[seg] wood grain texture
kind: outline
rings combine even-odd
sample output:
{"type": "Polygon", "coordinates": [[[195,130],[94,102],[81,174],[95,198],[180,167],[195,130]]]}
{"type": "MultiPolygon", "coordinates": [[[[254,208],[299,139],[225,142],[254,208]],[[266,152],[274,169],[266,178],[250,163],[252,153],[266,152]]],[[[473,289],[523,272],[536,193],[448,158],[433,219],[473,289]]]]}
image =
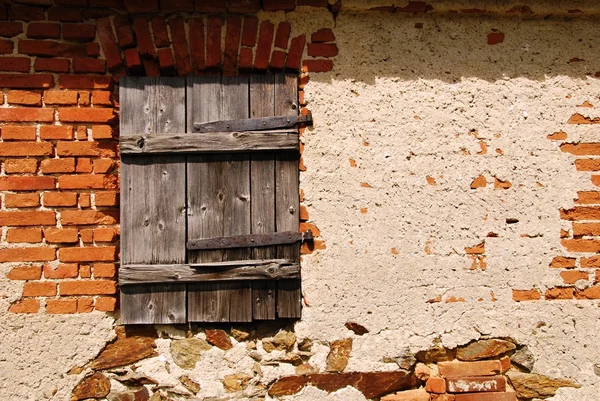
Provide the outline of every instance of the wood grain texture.
{"type": "MultiPolygon", "coordinates": [[[[121,161],[121,260],[123,264],[134,263],[181,263],[186,261],[185,245],[185,158],[181,156],[155,156],[133,157],[123,155],[121,161]]],[[[120,123],[120,135],[124,137],[141,132],[151,134],[181,132],[185,131],[185,87],[183,78],[123,78],[120,90],[120,103],[122,107],[120,123]]],[[[121,319],[124,324],[151,324],[182,323],[186,322],[185,297],[185,285],[169,284],[157,286],[133,286],[121,292],[121,319]]]]}
{"type": "MultiPolygon", "coordinates": [[[[187,169],[188,183],[188,201],[190,213],[188,217],[188,239],[250,234],[250,169],[249,156],[245,154],[221,154],[217,155],[189,156],[187,169]]],[[[248,77],[194,77],[189,80],[188,91],[188,130],[192,128],[193,122],[201,122],[248,117],[248,77]]],[[[252,321],[252,314],[245,305],[251,305],[251,283],[220,283],[218,284],[197,284],[188,287],[188,321],[252,321]],[[214,293],[214,301],[209,295],[214,293]]],[[[189,253],[190,263],[248,259],[250,251],[245,249],[222,251],[202,251],[189,253]]]]}
{"type": "MultiPolygon", "coordinates": [[[[276,223],[277,231],[283,231],[298,230],[299,222],[299,152],[278,152],[275,165],[276,183],[276,223]]],[[[275,75],[275,115],[289,115],[294,116],[298,114],[298,106],[297,81],[295,76],[290,74],[275,75]]],[[[301,280],[283,280],[278,282],[277,303],[277,312],[279,318],[301,318],[301,280]]],[[[285,258],[294,261],[299,261],[299,244],[277,246],[277,257],[285,258]]]]}
{"type": "Polygon", "coordinates": [[[299,150],[298,133],[293,131],[250,131],[248,132],[220,132],[162,135],[138,134],[120,138],[120,149],[122,154],[144,155],[149,154],[199,153],[236,152],[287,150],[299,150]]]}
{"type": "MultiPolygon", "coordinates": [[[[253,113],[252,118],[230,120],[216,121],[205,123],[193,123],[194,132],[202,133],[217,132],[252,131],[287,128],[291,128],[300,123],[312,123],[312,115],[294,117],[290,116],[255,117],[253,113]]],[[[272,82],[272,76],[266,74],[264,79],[272,82]]],[[[256,78],[262,76],[252,76],[251,79],[256,81],[256,78]]],[[[272,89],[272,84],[269,88],[272,89]]]]}

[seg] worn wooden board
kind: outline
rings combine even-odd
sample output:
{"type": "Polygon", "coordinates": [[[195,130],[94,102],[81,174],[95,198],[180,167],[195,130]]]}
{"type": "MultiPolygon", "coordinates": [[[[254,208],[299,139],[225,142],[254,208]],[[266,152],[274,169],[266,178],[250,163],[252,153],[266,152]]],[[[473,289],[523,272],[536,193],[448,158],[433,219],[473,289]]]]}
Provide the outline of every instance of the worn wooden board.
{"type": "Polygon", "coordinates": [[[161,135],[138,134],[120,138],[120,149],[122,154],[136,154],[140,155],[151,154],[199,153],[264,151],[283,150],[299,150],[298,131],[251,131],[247,132],[222,132],[200,133],[161,135]]]}
{"type": "MultiPolygon", "coordinates": [[[[249,156],[245,154],[221,154],[217,155],[188,156],[187,173],[189,214],[188,219],[188,239],[250,234],[250,167],[249,156]]],[[[188,114],[187,127],[190,132],[194,122],[205,122],[218,120],[244,118],[248,118],[248,77],[191,77],[188,81],[188,114]]],[[[196,284],[188,286],[188,320],[212,322],[236,321],[243,322],[252,320],[251,300],[251,283],[220,283],[216,284],[196,284]]],[[[221,251],[203,251],[189,252],[189,263],[249,259],[250,252],[247,248],[221,251]]]]}
{"type": "MultiPolygon", "coordinates": [[[[308,124],[312,124],[312,117],[310,114],[305,116],[295,116],[297,117],[287,116],[254,117],[242,119],[215,121],[206,123],[193,123],[194,132],[204,133],[217,132],[253,131],[273,129],[290,128],[301,123],[308,124]]],[[[265,75],[264,79],[272,81],[272,76],[265,75]]],[[[252,76],[251,79],[255,79],[260,76],[252,76]]]]}
{"type": "Polygon", "coordinates": [[[198,264],[136,264],[120,266],[119,285],[124,286],[135,284],[179,282],[203,282],[226,281],[255,280],[277,280],[295,278],[299,278],[300,269],[299,264],[280,259],[252,261],[235,261],[198,264]]]}
{"type": "MultiPolygon", "coordinates": [[[[132,156],[122,155],[121,166],[121,262],[125,264],[136,263],[161,264],[182,263],[186,262],[185,240],[186,236],[185,213],[185,158],[181,156],[132,156]]],[[[184,80],[179,78],[150,78],[129,77],[122,78],[120,90],[121,117],[120,122],[120,135],[124,137],[140,132],[148,134],[183,132],[185,128],[185,89],[184,80]]],[[[153,324],[184,323],[186,319],[185,301],[186,295],[185,286],[178,284],[130,286],[121,292],[121,319],[124,324],[153,324]]]]}
{"type": "MultiPolygon", "coordinates": [[[[276,183],[276,223],[277,231],[283,231],[298,230],[299,220],[299,152],[278,152],[275,165],[276,183]]],[[[275,76],[275,115],[298,115],[298,100],[296,76],[289,74],[275,76]]],[[[301,280],[295,280],[283,280],[278,282],[277,301],[277,316],[283,318],[301,318],[301,280]]],[[[277,257],[288,259],[294,261],[299,261],[299,244],[277,246],[277,257]]]]}
{"type": "MultiPolygon", "coordinates": [[[[264,233],[275,232],[275,153],[251,154],[251,177],[252,199],[251,207],[252,233],[260,234],[264,233]]],[[[274,75],[268,75],[253,75],[250,79],[250,113],[253,118],[274,116],[275,110],[274,75]]],[[[271,281],[255,281],[253,285],[253,318],[259,320],[271,320],[276,318],[276,283],[271,281]]],[[[277,253],[275,245],[252,250],[252,258],[257,259],[268,259],[276,257],[277,253]]]]}

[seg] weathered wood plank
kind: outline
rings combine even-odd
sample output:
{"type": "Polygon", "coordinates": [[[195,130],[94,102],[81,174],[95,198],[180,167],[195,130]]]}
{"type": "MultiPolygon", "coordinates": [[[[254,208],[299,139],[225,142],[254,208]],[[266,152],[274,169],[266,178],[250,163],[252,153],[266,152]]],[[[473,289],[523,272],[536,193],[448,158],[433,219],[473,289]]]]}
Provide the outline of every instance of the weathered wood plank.
{"type": "MultiPolygon", "coordinates": [[[[188,239],[250,234],[250,168],[248,155],[238,154],[188,156],[188,200],[190,212],[188,219],[188,239]]],[[[204,122],[217,120],[248,117],[248,78],[236,77],[195,77],[190,80],[188,95],[188,131],[192,128],[193,122],[204,122]]],[[[188,321],[251,321],[252,315],[243,308],[239,311],[239,305],[251,303],[250,283],[191,284],[188,288],[188,321]],[[232,314],[231,304],[237,305],[232,314]]],[[[189,252],[189,262],[203,262],[244,259],[249,255],[249,250],[229,250],[227,251],[211,251],[189,252]]]]}
{"type": "Polygon", "coordinates": [[[219,132],[161,135],[138,134],[120,138],[120,149],[123,154],[141,155],[152,154],[198,153],[240,152],[286,150],[299,150],[298,131],[252,131],[250,132],[219,132]]]}
{"type": "MultiPolygon", "coordinates": [[[[275,232],[275,153],[253,153],[251,157],[251,217],[252,233],[264,233],[275,232]]],[[[270,74],[250,76],[250,113],[253,118],[273,116],[275,112],[274,103],[275,99],[274,76],[270,74]]],[[[276,282],[256,281],[253,285],[253,318],[259,320],[271,320],[276,318],[276,282]]],[[[275,246],[252,249],[252,257],[256,259],[268,259],[276,257],[277,250],[275,246]]]]}
{"type": "MultiPolygon", "coordinates": [[[[278,152],[275,166],[276,176],[276,223],[277,231],[285,231],[298,230],[299,222],[299,152],[278,152]]],[[[298,114],[298,108],[297,81],[294,75],[275,75],[275,114],[280,115],[287,115],[294,116],[298,114]]],[[[301,280],[283,280],[278,282],[277,303],[277,312],[279,318],[301,318],[301,280]]],[[[277,246],[277,256],[294,261],[299,261],[299,244],[277,246]]]]}
{"type": "Polygon", "coordinates": [[[188,241],[187,245],[187,249],[192,250],[222,249],[260,247],[271,245],[292,244],[299,241],[312,240],[312,232],[309,230],[303,233],[292,231],[263,234],[254,234],[223,237],[219,237],[204,239],[196,239],[188,241]]]}
{"type": "MultiPolygon", "coordinates": [[[[205,123],[193,123],[194,132],[202,133],[217,132],[253,131],[287,128],[291,128],[299,124],[312,124],[312,117],[310,114],[305,116],[295,116],[297,117],[288,116],[252,117],[254,118],[216,121],[205,123]]],[[[268,80],[272,77],[266,76],[268,80]]]]}
{"type": "MultiPolygon", "coordinates": [[[[185,247],[185,158],[181,156],[155,156],[133,157],[122,155],[121,172],[121,260],[123,264],[134,263],[182,263],[186,260],[185,247]]],[[[121,119],[120,133],[123,138],[141,132],[149,134],[181,132],[185,131],[185,86],[182,78],[123,78],[120,89],[121,119]]],[[[155,286],[131,286],[125,291],[121,291],[121,319],[124,324],[184,323],[186,319],[185,312],[185,286],[177,284],[155,286]]]]}
{"type": "Polygon", "coordinates": [[[120,270],[119,284],[123,285],[176,282],[205,282],[251,280],[276,280],[298,278],[300,270],[299,264],[275,259],[260,261],[234,261],[219,263],[195,264],[135,264],[122,266],[120,270]]]}

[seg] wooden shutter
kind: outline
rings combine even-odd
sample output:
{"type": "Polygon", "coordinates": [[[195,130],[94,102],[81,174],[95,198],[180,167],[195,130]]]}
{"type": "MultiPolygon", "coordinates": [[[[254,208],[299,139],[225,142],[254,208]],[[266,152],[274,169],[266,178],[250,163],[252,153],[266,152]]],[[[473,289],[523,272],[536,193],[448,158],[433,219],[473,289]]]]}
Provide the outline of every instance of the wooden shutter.
{"type": "Polygon", "coordinates": [[[288,232],[297,232],[299,224],[298,159],[298,128],[271,131],[195,133],[194,124],[232,120],[246,120],[255,124],[257,117],[288,116],[297,119],[297,78],[293,75],[257,75],[248,77],[122,78],[120,91],[122,172],[121,177],[121,262],[120,273],[122,322],[126,324],[202,322],[244,322],[267,319],[300,317],[301,295],[299,272],[299,241],[277,241],[288,232]],[[248,243],[249,247],[239,246],[216,249],[188,250],[186,244],[214,244],[216,240],[223,242],[248,243]],[[280,245],[253,246],[263,240],[280,245]]]}

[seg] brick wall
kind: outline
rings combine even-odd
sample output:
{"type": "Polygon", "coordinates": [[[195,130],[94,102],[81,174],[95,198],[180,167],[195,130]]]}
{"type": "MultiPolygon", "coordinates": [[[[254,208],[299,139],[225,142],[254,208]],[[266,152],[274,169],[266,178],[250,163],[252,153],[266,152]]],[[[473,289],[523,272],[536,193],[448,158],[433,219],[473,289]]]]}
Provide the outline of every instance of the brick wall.
{"type": "MultiPolygon", "coordinates": [[[[117,307],[117,275],[119,240],[118,80],[124,76],[183,76],[195,74],[295,71],[300,73],[300,104],[305,107],[302,89],[308,81],[308,72],[330,72],[338,51],[331,28],[319,28],[312,32],[296,32],[288,21],[275,22],[253,15],[262,9],[259,1],[180,1],[63,1],[38,1],[36,6],[17,4],[0,6],[0,86],[3,95],[0,110],[1,201],[0,222],[3,226],[0,248],[0,262],[11,264],[6,278],[24,282],[22,296],[10,306],[10,313],[81,313],[94,311],[114,311],[117,307]]],[[[296,7],[295,1],[262,1],[263,11],[290,11],[296,7]]],[[[298,0],[297,5],[307,10],[323,8],[326,13],[327,0],[298,0]]],[[[325,248],[324,242],[318,240],[302,247],[302,254],[325,248]]],[[[312,229],[318,236],[318,229],[308,221],[308,215],[304,207],[301,214],[302,229],[312,229]]]]}

